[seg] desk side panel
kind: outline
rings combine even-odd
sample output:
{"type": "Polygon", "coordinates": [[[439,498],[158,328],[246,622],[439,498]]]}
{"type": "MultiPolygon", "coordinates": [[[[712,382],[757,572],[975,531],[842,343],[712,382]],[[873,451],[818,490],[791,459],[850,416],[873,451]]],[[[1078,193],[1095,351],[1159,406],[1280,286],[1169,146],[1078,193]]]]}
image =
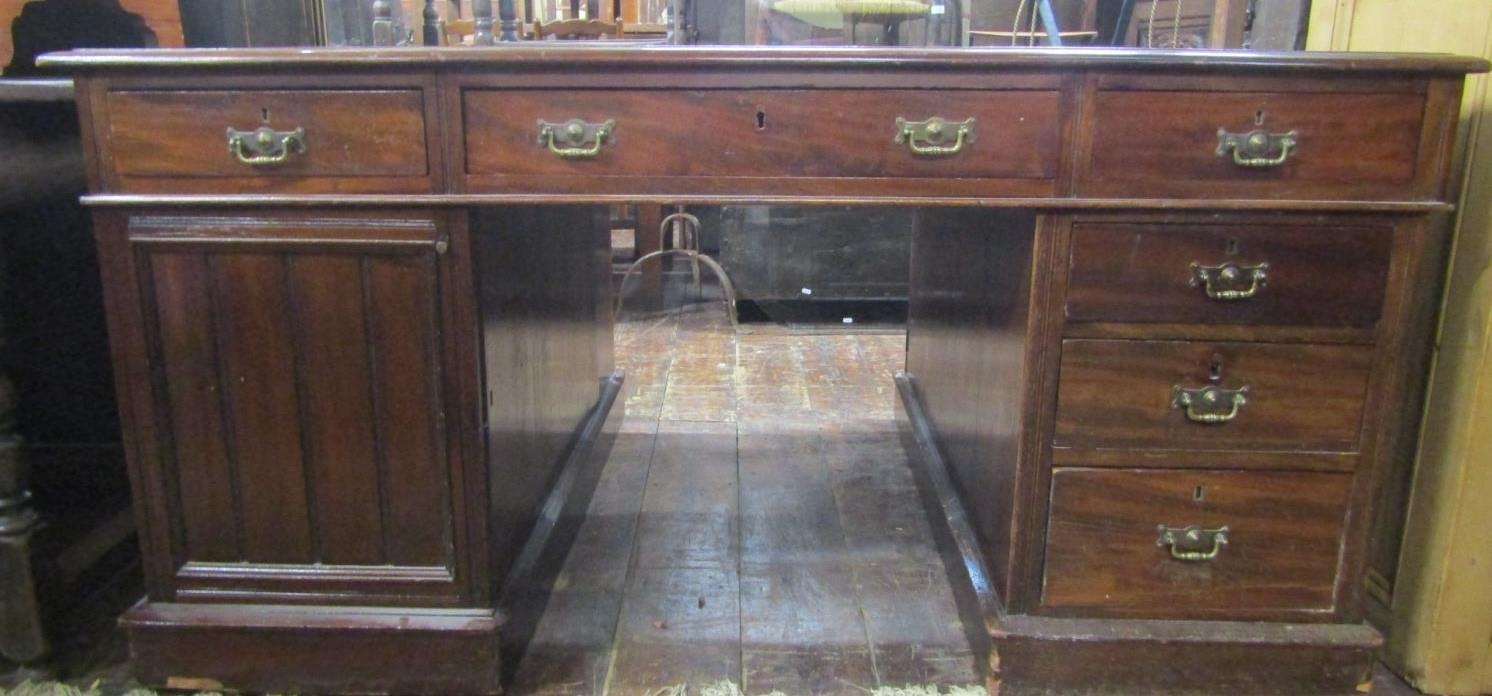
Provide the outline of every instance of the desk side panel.
{"type": "Polygon", "coordinates": [[[584,419],[598,401],[598,379],[613,372],[609,236],[603,206],[532,206],[477,210],[472,216],[472,232],[483,350],[486,455],[490,498],[493,577],[500,581],[510,569],[537,516],[584,419]]]}
{"type": "Polygon", "coordinates": [[[914,225],[907,366],[924,401],[928,418],[979,536],[994,586],[1004,587],[1009,576],[1015,488],[1021,451],[1028,325],[1035,215],[1028,211],[992,211],[925,208],[914,225]]]}

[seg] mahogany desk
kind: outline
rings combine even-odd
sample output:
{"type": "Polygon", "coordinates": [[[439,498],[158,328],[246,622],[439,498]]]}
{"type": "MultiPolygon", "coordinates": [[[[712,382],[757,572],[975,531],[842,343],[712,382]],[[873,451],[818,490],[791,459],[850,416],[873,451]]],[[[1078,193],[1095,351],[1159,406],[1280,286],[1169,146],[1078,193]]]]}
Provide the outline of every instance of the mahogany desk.
{"type": "Polygon", "coordinates": [[[518,47],[475,49],[72,52],[44,61],[75,70],[149,596],[125,617],[136,667],[145,681],[282,691],[496,692],[502,585],[562,461],[584,445],[614,395],[606,237],[592,217],[608,203],[826,203],[916,206],[905,402],[933,463],[961,493],[968,550],[995,648],[989,665],[1004,694],[1078,688],[1121,693],[1349,693],[1367,677],[1378,635],[1363,623],[1365,560],[1376,489],[1402,460],[1439,277],[1462,78],[1489,67],[1482,60],[1427,56],[1112,51],[518,47]]]}

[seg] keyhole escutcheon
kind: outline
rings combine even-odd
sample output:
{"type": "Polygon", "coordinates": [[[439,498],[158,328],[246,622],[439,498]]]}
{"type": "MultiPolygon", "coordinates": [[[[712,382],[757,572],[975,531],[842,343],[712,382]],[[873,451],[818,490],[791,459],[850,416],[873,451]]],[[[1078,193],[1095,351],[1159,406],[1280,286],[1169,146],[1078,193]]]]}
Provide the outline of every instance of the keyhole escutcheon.
{"type": "Polygon", "coordinates": [[[1223,377],[1223,357],[1219,354],[1214,354],[1211,358],[1208,365],[1208,380],[1216,385],[1221,382],[1223,377]]]}

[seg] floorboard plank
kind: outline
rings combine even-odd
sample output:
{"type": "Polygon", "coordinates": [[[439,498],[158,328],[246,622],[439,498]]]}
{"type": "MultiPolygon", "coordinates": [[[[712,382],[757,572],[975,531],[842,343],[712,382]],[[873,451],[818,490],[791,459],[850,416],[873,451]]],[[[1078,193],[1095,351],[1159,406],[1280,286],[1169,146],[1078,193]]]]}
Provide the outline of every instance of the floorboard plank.
{"type": "Polygon", "coordinates": [[[659,422],[657,439],[642,508],[637,544],[637,568],[735,568],[738,551],[738,511],[736,429],[734,423],[668,421],[659,422]]]}
{"type": "Polygon", "coordinates": [[[741,637],[743,688],[752,695],[778,690],[786,694],[863,694],[877,684],[855,585],[853,568],[841,557],[814,563],[743,563],[741,579],[741,637]]]}
{"type": "Polygon", "coordinates": [[[739,580],[737,436],[734,423],[674,422],[660,421],[643,501],[635,552],[615,641],[615,657],[608,677],[608,695],[646,694],[668,685],[688,684],[698,687],[724,679],[741,681],[739,580]]]}
{"type": "Polygon", "coordinates": [[[512,678],[512,693],[551,696],[590,696],[602,694],[611,656],[648,468],[654,449],[656,421],[623,421],[578,533],[546,599],[543,613],[512,678]]]}
{"type": "Polygon", "coordinates": [[[629,584],[617,636],[615,661],[608,682],[608,695],[644,694],[669,685],[688,684],[697,687],[725,679],[741,682],[739,579],[734,569],[665,567],[661,568],[639,568],[629,584]]]}
{"type": "Polygon", "coordinates": [[[944,686],[980,684],[978,665],[968,643],[942,563],[898,564],[861,564],[856,566],[856,580],[880,684],[886,686],[921,684],[944,686]]]}

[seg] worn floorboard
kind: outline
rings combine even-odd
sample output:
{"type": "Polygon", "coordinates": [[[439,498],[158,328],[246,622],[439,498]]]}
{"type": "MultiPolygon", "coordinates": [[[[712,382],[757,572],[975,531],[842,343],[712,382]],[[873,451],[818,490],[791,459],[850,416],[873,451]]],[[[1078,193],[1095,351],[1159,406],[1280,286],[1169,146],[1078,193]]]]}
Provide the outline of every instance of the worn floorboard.
{"type": "Polygon", "coordinates": [[[624,433],[602,482],[512,692],[522,694],[649,694],[684,683],[695,689],[729,679],[751,694],[864,694],[878,686],[978,684],[979,679],[896,426],[892,374],[901,368],[905,337],[897,332],[807,333],[762,326],[738,335],[725,321],[717,305],[698,305],[676,313],[620,323],[617,360],[627,371],[624,433]]]}

